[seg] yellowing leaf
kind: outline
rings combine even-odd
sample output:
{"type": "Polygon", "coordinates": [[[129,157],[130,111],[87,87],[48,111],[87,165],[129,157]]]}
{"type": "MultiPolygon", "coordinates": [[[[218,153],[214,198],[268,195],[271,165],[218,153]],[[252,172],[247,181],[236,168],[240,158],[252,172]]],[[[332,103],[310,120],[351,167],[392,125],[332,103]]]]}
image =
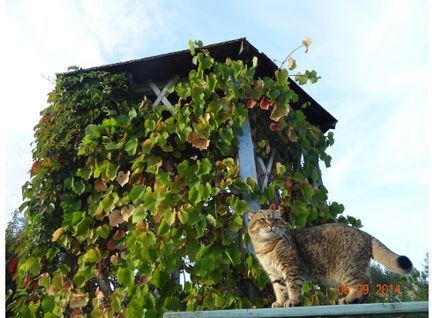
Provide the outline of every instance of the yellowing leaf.
{"type": "Polygon", "coordinates": [[[286,116],[289,112],[289,105],[285,105],[277,103],[275,104],[270,117],[273,121],[278,122],[282,117],[286,116]]]}
{"type": "Polygon", "coordinates": [[[296,60],[294,59],[290,56],[289,55],[288,62],[288,69],[293,70],[296,68],[296,60]]]}
{"type": "Polygon", "coordinates": [[[122,187],[129,182],[130,171],[127,171],[126,173],[123,171],[119,171],[117,177],[116,181],[118,182],[121,187],[122,187]]]}
{"type": "Polygon", "coordinates": [[[109,215],[109,222],[110,226],[114,227],[115,226],[119,224],[124,222],[124,220],[119,210],[113,210],[109,215]]]}
{"type": "Polygon", "coordinates": [[[306,40],[302,41],[302,43],[305,48],[305,53],[309,52],[308,51],[309,46],[312,44],[312,39],[309,37],[307,37],[306,40]]]}
{"type": "Polygon", "coordinates": [[[54,233],[53,231],[52,238],[52,242],[56,242],[63,234],[65,231],[65,229],[63,228],[58,228],[54,233]]]}
{"type": "Polygon", "coordinates": [[[89,300],[87,293],[77,293],[72,295],[69,306],[74,309],[75,308],[80,308],[86,306],[89,300]]]}
{"type": "Polygon", "coordinates": [[[189,141],[192,145],[192,146],[201,150],[206,150],[209,146],[210,140],[194,131],[192,132],[190,132],[188,136],[188,143],[189,141]]]}

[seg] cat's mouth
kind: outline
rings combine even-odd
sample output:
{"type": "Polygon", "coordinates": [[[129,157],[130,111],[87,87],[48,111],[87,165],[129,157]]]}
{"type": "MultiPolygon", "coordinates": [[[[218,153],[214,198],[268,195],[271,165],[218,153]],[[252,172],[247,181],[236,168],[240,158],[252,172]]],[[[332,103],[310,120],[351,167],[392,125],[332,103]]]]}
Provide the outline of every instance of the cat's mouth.
{"type": "Polygon", "coordinates": [[[263,229],[262,234],[263,239],[269,239],[267,240],[274,239],[279,236],[277,229],[277,228],[272,227],[268,227],[263,229]]]}

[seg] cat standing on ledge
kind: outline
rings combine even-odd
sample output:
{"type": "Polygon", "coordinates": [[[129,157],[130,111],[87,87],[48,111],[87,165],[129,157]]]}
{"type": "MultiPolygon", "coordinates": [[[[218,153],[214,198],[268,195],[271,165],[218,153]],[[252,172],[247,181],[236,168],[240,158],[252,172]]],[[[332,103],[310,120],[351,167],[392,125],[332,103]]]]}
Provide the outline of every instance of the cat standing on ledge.
{"type": "Polygon", "coordinates": [[[367,233],[355,228],[339,223],[326,224],[298,230],[291,230],[282,218],[278,210],[261,210],[254,212],[249,212],[248,232],[257,257],[272,282],[276,300],[271,307],[287,307],[301,305],[301,294],[304,280],[320,281],[325,284],[344,284],[350,287],[349,293],[343,298],[339,300],[339,304],[363,302],[367,296],[356,291],[356,286],[369,285],[369,278],[367,274],[371,257],[392,271],[401,274],[408,274],[412,268],[412,262],[405,256],[399,256],[390,250],[378,240],[367,233]]]}

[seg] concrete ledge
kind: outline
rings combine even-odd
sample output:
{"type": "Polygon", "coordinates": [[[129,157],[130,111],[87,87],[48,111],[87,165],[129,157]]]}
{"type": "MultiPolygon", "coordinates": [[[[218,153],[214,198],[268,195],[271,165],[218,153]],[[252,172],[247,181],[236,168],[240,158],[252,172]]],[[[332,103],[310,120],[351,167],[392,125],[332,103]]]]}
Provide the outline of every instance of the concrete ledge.
{"type": "Polygon", "coordinates": [[[428,313],[428,301],[422,301],[419,302],[376,303],[345,305],[321,306],[302,307],[280,308],[249,309],[229,310],[198,311],[196,312],[166,312],[163,317],[166,318],[215,318],[219,317],[232,318],[263,318],[286,317],[340,316],[362,315],[383,314],[416,313],[428,313]]]}

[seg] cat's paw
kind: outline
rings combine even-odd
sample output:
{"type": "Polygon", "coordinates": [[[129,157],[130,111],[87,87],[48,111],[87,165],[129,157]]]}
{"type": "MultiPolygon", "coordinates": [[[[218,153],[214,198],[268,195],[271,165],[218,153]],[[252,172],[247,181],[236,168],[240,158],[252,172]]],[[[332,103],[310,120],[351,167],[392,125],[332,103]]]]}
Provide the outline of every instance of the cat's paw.
{"type": "Polygon", "coordinates": [[[277,301],[273,302],[271,306],[272,308],[276,308],[283,307],[283,304],[280,302],[277,301]]]}
{"type": "Polygon", "coordinates": [[[301,306],[301,302],[296,302],[298,303],[293,302],[290,300],[286,300],[283,305],[283,307],[288,307],[301,306]]]}

